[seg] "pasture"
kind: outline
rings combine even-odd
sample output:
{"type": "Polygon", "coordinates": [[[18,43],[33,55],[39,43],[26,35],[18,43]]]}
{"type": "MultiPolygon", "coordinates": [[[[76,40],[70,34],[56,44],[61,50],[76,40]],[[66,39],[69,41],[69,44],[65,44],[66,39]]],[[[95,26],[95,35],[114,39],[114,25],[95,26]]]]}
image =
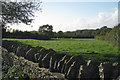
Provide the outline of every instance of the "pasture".
{"type": "Polygon", "coordinates": [[[27,39],[9,39],[5,38],[2,40],[6,40],[17,41],[23,44],[28,44],[34,47],[39,46],[49,49],[51,48],[57,52],[58,53],[62,54],[64,53],[70,55],[82,55],[85,60],[89,60],[89,59],[97,61],[109,61],[113,62],[117,60],[118,52],[118,50],[116,46],[113,46],[106,41],[104,41],[93,39],[76,39],[64,38],[66,39],[62,38],[58,39],[54,38],[50,40],[43,40],[27,39]]]}

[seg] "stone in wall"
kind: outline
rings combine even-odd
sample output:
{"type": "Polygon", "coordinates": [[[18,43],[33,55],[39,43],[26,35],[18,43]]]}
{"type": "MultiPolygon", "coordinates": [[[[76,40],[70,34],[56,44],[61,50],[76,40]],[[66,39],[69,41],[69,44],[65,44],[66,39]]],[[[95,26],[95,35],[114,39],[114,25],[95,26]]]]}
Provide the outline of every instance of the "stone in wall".
{"type": "Polygon", "coordinates": [[[43,61],[42,60],[49,52],[50,51],[44,48],[41,49],[37,52],[40,53],[38,60],[39,66],[39,67],[43,67],[43,61]]]}
{"type": "Polygon", "coordinates": [[[85,62],[82,57],[83,56],[78,55],[80,56],[73,56],[67,63],[65,70],[65,74],[66,78],[78,78],[80,66],[84,64],[85,64],[85,62]]]}
{"type": "Polygon", "coordinates": [[[35,61],[37,64],[41,55],[40,50],[44,47],[40,47],[40,49],[35,55],[35,61]]]}
{"type": "Polygon", "coordinates": [[[113,67],[114,67],[111,77],[113,79],[117,79],[117,78],[120,74],[120,64],[118,63],[113,63],[113,67]]]}
{"type": "Polygon", "coordinates": [[[114,80],[120,80],[120,76],[119,76],[114,80]]]}
{"type": "Polygon", "coordinates": [[[105,80],[110,79],[112,75],[111,75],[113,71],[114,66],[113,68],[112,63],[106,62],[104,62],[100,64],[99,69],[100,78],[105,80]]]}
{"type": "Polygon", "coordinates": [[[58,63],[62,58],[63,57],[67,54],[54,54],[50,59],[50,67],[49,68],[51,72],[58,72],[57,67],[58,63]]]}
{"type": "Polygon", "coordinates": [[[77,65],[81,64],[81,65],[85,63],[85,62],[82,57],[83,56],[77,55],[79,56],[72,56],[66,63],[65,69],[65,73],[66,75],[70,67],[73,63],[75,61],[76,61],[80,64],[77,65]]]}
{"type": "Polygon", "coordinates": [[[70,67],[66,75],[66,78],[71,79],[72,78],[76,78],[80,79],[81,69],[80,71],[81,66],[84,66],[80,64],[76,61],[74,61],[70,67]]]}
{"type": "Polygon", "coordinates": [[[80,79],[94,79],[99,80],[100,79],[99,72],[99,67],[98,67],[100,63],[98,62],[93,61],[89,60],[85,66],[84,64],[82,71],[81,72],[80,79]]]}
{"type": "Polygon", "coordinates": [[[27,57],[25,58],[31,61],[35,62],[35,55],[38,51],[39,50],[42,48],[40,47],[37,46],[37,47],[29,49],[26,53],[25,57],[27,57]]]}
{"type": "Polygon", "coordinates": [[[44,64],[42,64],[44,68],[49,68],[50,60],[51,56],[52,56],[57,53],[52,49],[47,50],[49,51],[49,53],[45,55],[46,56],[42,59],[42,63],[44,64]]]}
{"type": "Polygon", "coordinates": [[[10,52],[13,52],[12,45],[13,45],[13,41],[11,41],[3,40],[2,42],[2,46],[10,52]]]}
{"type": "MultiPolygon", "coordinates": [[[[6,49],[2,48],[2,55],[3,61],[5,61],[9,63],[9,66],[12,66],[13,65],[13,61],[12,58],[11,60],[12,56],[8,54],[10,54],[6,49]]],[[[1,47],[0,46],[0,48],[1,48],[1,47]]]]}
{"type": "Polygon", "coordinates": [[[15,54],[18,56],[20,56],[25,57],[26,53],[29,49],[34,48],[32,46],[28,45],[22,45],[18,46],[18,47],[15,54]]]}
{"type": "Polygon", "coordinates": [[[17,49],[19,45],[17,44],[13,44],[11,47],[12,52],[15,53],[16,53],[17,49]]]}
{"type": "Polygon", "coordinates": [[[63,57],[62,58],[58,63],[57,68],[58,72],[63,72],[61,71],[64,65],[64,63],[66,59],[67,55],[66,55],[63,57]]]}
{"type": "Polygon", "coordinates": [[[61,54],[61,56],[58,56],[60,57],[56,60],[58,61],[55,61],[55,63],[54,67],[55,71],[59,72],[58,67],[60,65],[59,62],[67,55],[65,54],[61,54]]]}
{"type": "Polygon", "coordinates": [[[72,56],[66,55],[65,59],[64,60],[60,62],[60,64],[62,68],[59,69],[59,66],[58,68],[61,72],[62,73],[66,74],[65,73],[65,69],[68,61],[74,57],[72,56]]]}
{"type": "MultiPolygon", "coordinates": [[[[76,68],[74,67],[76,63],[76,61],[74,61],[69,68],[67,73],[66,76],[66,77],[70,79],[71,78],[77,78],[77,74],[79,73],[74,73],[77,71],[73,68],[76,68]]],[[[77,70],[79,71],[78,68],[77,70]]]]}
{"type": "Polygon", "coordinates": [[[7,40],[2,40],[2,47],[6,49],[8,49],[8,45],[9,47],[8,43],[9,44],[7,40]]]}

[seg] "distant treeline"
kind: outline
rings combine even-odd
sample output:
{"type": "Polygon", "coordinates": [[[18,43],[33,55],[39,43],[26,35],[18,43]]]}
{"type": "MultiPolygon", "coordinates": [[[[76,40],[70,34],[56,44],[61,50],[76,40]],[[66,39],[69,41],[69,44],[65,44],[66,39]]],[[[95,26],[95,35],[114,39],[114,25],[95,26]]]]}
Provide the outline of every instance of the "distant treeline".
{"type": "Polygon", "coordinates": [[[6,31],[5,27],[2,32],[3,32],[3,38],[12,38],[27,39],[32,39],[47,40],[53,38],[95,38],[99,40],[106,40],[113,44],[114,45],[118,45],[120,40],[119,41],[120,31],[120,25],[118,25],[113,28],[109,28],[106,26],[104,26],[101,28],[93,30],[87,29],[82,30],[70,31],[62,32],[64,31],[53,32],[53,26],[51,25],[45,24],[47,25],[44,25],[39,27],[38,31],[25,31],[13,30],[12,32],[8,31],[10,30],[6,31]]]}
{"type": "Polygon", "coordinates": [[[24,31],[14,30],[11,32],[8,30],[7,32],[6,29],[3,29],[2,33],[3,31],[3,38],[15,38],[30,39],[43,39],[58,38],[94,38],[94,37],[102,35],[102,36],[106,34],[112,30],[111,28],[107,28],[107,26],[102,27],[101,29],[91,30],[86,29],[82,30],[70,31],[62,32],[64,31],[53,32],[53,28],[52,25],[47,25],[49,24],[41,26],[40,26],[38,31],[24,31]]]}
{"type": "Polygon", "coordinates": [[[95,30],[89,30],[85,29],[87,30],[82,30],[70,31],[64,32],[60,31],[56,33],[54,33],[54,37],[57,38],[94,38],[94,36],[93,32],[95,32],[95,30]]]}
{"type": "Polygon", "coordinates": [[[5,30],[1,32],[3,33],[2,36],[4,38],[10,38],[23,39],[35,39],[42,40],[46,40],[50,39],[49,36],[42,34],[36,33],[38,32],[32,32],[26,31],[22,32],[24,31],[15,30],[12,32],[7,31],[7,33],[5,30]]]}

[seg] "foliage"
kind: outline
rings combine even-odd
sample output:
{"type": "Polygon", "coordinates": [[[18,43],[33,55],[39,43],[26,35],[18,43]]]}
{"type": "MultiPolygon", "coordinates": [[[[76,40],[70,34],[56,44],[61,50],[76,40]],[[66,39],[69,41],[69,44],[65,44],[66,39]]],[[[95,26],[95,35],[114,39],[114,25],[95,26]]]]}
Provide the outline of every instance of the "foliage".
{"type": "Polygon", "coordinates": [[[95,30],[90,30],[84,29],[86,30],[82,30],[70,31],[62,32],[64,31],[59,31],[55,33],[54,34],[54,38],[94,38],[93,32],[94,34],[95,30]]]}
{"type": "Polygon", "coordinates": [[[40,10],[40,3],[32,2],[13,2],[5,1],[1,1],[2,7],[2,13],[0,15],[2,15],[2,21],[3,25],[7,24],[8,23],[22,23],[20,22],[27,24],[31,23],[33,19],[31,18],[35,16],[34,15],[33,13],[37,10],[40,10]]]}
{"type": "Polygon", "coordinates": [[[108,41],[115,46],[118,46],[120,49],[119,43],[120,45],[119,41],[120,33],[120,23],[117,27],[116,25],[109,34],[107,38],[108,41]]]}
{"type": "Polygon", "coordinates": [[[70,31],[62,32],[64,31],[53,32],[53,26],[48,24],[44,25],[43,25],[39,27],[38,32],[36,31],[32,31],[30,32],[26,31],[22,32],[24,31],[13,30],[13,32],[12,32],[13,34],[9,33],[11,32],[9,31],[4,34],[3,35],[4,38],[20,38],[18,37],[25,39],[23,38],[28,39],[43,39],[58,38],[95,38],[93,37],[97,38],[95,39],[106,40],[106,37],[107,39],[109,32],[113,29],[109,28],[108,28],[105,26],[100,29],[92,30],[92,29],[90,30],[86,29],[82,30],[70,31]],[[9,37],[10,36],[12,37],[9,37]]]}
{"type": "Polygon", "coordinates": [[[6,80],[4,79],[8,80],[19,79],[24,79],[22,78],[27,79],[29,80],[29,76],[26,74],[21,71],[23,70],[20,70],[20,66],[18,65],[10,67],[12,66],[8,66],[10,65],[8,64],[4,61],[2,63],[2,80],[6,80]]]}
{"type": "Polygon", "coordinates": [[[102,28],[98,29],[97,28],[94,34],[95,38],[101,40],[106,40],[108,36],[108,35],[112,29],[113,28],[107,28],[107,26],[103,26],[102,28]]]}
{"type": "Polygon", "coordinates": [[[63,38],[64,36],[64,35],[63,31],[58,31],[57,36],[57,38],[63,38]]]}
{"type": "Polygon", "coordinates": [[[81,55],[83,56],[85,60],[92,59],[90,60],[103,61],[112,61],[112,62],[116,61],[117,58],[115,57],[118,56],[118,51],[117,47],[115,47],[110,44],[106,41],[99,40],[93,39],[77,39],[79,38],[75,39],[67,38],[68,39],[64,38],[62,38],[58,39],[54,38],[50,40],[42,40],[26,39],[3,39],[5,40],[9,40],[21,42],[21,43],[26,44],[32,45],[33,47],[40,46],[44,47],[48,49],[51,48],[57,52],[58,53],[62,53],[60,54],[64,53],[70,55],[81,55]],[[110,55],[112,56],[107,56],[110,55]],[[95,53],[97,54],[94,54],[95,53]]]}
{"type": "Polygon", "coordinates": [[[45,33],[49,32],[52,32],[53,30],[53,29],[52,25],[51,25],[45,24],[47,25],[40,26],[38,31],[41,32],[47,32],[45,33]]]}
{"type": "Polygon", "coordinates": [[[38,32],[33,32],[23,31],[25,32],[17,30],[13,30],[13,32],[4,32],[6,33],[1,36],[4,38],[11,38],[24,39],[34,39],[45,40],[50,39],[47,35],[43,34],[38,34],[38,32]]]}
{"type": "Polygon", "coordinates": [[[43,33],[51,38],[52,36],[53,38],[53,26],[51,25],[45,24],[47,25],[43,25],[39,27],[38,31],[39,33],[43,33]]]}
{"type": "Polygon", "coordinates": [[[33,20],[34,14],[34,12],[37,11],[41,10],[40,6],[41,2],[34,2],[36,1],[32,2],[27,1],[29,2],[19,2],[15,1],[17,2],[14,2],[10,1],[12,2],[8,1],[0,1],[0,2],[2,6],[2,12],[0,14],[1,18],[0,16],[1,20],[0,18],[0,26],[2,26],[2,34],[5,35],[6,33],[6,29],[8,28],[7,24],[10,23],[11,24],[18,23],[16,24],[21,23],[23,23],[29,25],[34,19],[33,20]]]}

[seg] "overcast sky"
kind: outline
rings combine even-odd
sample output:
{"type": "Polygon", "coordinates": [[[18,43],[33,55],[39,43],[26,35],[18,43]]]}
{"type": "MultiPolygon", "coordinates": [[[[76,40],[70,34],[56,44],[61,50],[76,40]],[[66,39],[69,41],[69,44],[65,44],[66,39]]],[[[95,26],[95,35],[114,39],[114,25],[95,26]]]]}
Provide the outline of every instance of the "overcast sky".
{"type": "Polygon", "coordinates": [[[52,2],[42,2],[41,7],[42,8],[42,12],[37,12],[35,13],[36,15],[34,23],[33,23],[30,25],[34,27],[32,27],[21,24],[22,25],[12,25],[12,28],[21,30],[25,31],[26,30],[30,31],[33,30],[38,30],[39,26],[46,24],[54,25],[53,26],[53,28],[56,32],[61,30],[64,31],[74,31],[80,29],[94,29],[99,28],[103,26],[107,26],[112,28],[113,27],[118,23],[118,2],[58,2],[54,1],[52,2]]]}

